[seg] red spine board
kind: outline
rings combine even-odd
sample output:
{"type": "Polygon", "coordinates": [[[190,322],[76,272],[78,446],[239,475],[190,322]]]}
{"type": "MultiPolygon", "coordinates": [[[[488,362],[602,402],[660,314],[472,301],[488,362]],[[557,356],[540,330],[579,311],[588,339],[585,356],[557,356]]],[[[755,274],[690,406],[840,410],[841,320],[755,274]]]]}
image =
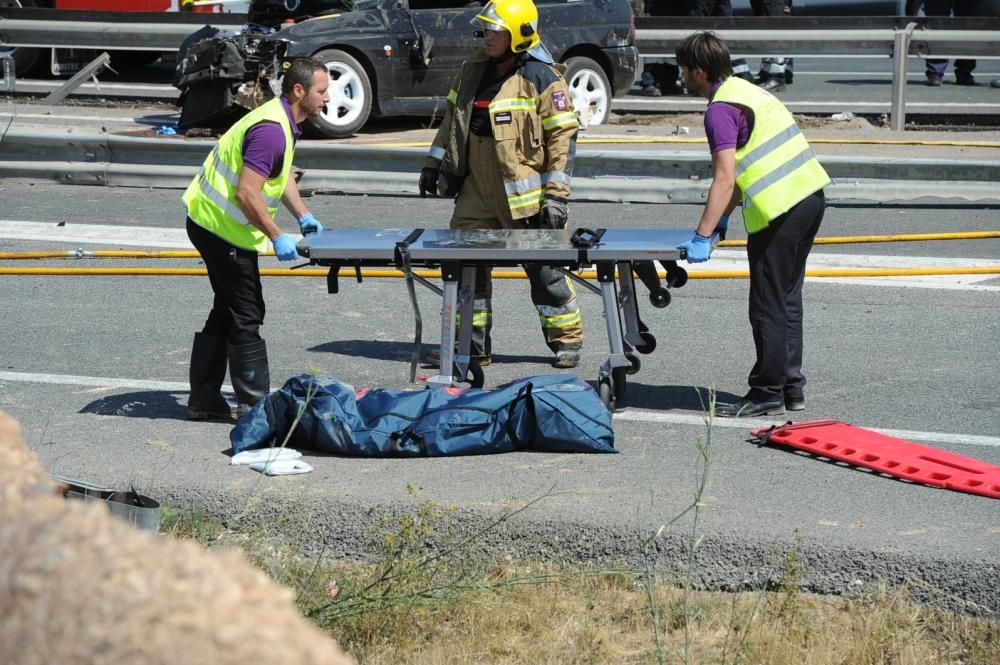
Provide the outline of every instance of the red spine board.
{"type": "Polygon", "coordinates": [[[910,481],[936,487],[1000,499],[1000,467],[972,458],[832,420],[820,420],[751,430],[751,436],[763,443],[780,444],[910,481]]]}

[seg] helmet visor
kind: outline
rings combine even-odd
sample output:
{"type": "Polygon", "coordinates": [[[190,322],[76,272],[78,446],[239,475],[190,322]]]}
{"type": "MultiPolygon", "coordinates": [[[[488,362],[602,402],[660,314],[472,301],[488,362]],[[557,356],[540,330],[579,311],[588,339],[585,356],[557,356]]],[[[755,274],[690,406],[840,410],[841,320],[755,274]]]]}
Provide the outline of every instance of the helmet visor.
{"type": "Polygon", "coordinates": [[[484,7],[482,11],[473,18],[470,22],[474,27],[484,30],[502,31],[507,29],[505,21],[497,14],[495,2],[491,1],[484,7]]]}

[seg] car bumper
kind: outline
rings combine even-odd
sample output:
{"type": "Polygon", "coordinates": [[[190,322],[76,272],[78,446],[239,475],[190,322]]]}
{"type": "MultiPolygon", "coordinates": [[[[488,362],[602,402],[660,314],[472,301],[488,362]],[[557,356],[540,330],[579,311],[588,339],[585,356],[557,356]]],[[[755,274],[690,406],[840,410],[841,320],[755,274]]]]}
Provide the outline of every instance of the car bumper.
{"type": "Polygon", "coordinates": [[[635,83],[638,68],[639,56],[638,48],[632,46],[621,46],[623,47],[607,48],[603,50],[611,65],[613,97],[625,96],[635,83]]]}

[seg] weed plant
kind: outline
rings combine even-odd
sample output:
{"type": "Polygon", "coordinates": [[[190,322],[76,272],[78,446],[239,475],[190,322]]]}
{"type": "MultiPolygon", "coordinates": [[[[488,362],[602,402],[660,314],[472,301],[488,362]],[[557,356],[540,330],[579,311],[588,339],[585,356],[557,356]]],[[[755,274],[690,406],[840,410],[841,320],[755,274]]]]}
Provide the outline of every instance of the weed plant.
{"type": "MultiPolygon", "coordinates": [[[[732,593],[699,590],[695,555],[701,542],[701,511],[711,508],[706,502],[712,459],[712,420],[708,414],[704,437],[694,444],[699,463],[691,504],[680,514],[656,524],[640,544],[644,560],[636,568],[591,568],[548,562],[500,561],[483,556],[477,548],[484,536],[550,496],[551,491],[504,512],[470,536],[448,542],[449,524],[463,515],[455,506],[422,500],[411,515],[378,517],[368,531],[367,562],[329,560],[323,552],[308,557],[280,534],[309,528],[307,516],[297,515],[257,528],[226,527],[196,510],[166,510],[161,529],[172,536],[195,539],[205,546],[236,545],[276,581],[297,590],[296,603],[304,615],[327,631],[363,665],[502,663],[533,665],[549,663],[638,664],[682,663],[799,665],[908,664],[997,665],[1000,661],[1000,622],[953,613],[914,602],[906,586],[880,586],[863,598],[824,597],[803,592],[801,585],[807,573],[798,542],[775,558],[780,577],[772,588],[732,593]],[[687,559],[678,570],[658,570],[655,564],[656,545],[671,529],[686,528],[687,559]]],[[[714,394],[705,411],[713,414],[714,394]]],[[[240,516],[253,511],[251,500],[240,516]]]]}

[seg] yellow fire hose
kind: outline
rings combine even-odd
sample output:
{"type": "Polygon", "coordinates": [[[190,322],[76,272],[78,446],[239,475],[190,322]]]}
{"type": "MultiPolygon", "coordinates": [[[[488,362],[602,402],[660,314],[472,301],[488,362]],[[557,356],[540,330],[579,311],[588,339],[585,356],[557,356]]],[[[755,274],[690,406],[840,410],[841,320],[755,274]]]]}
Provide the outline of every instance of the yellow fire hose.
{"type": "MultiPolygon", "coordinates": [[[[197,252],[192,250],[153,251],[133,250],[85,250],[77,249],[65,251],[0,252],[0,260],[26,260],[71,258],[75,259],[96,258],[174,259],[179,258],[200,258],[197,252]]],[[[1000,238],[1000,230],[960,232],[884,235],[816,237],[814,244],[819,245],[930,241],[959,240],[1000,238]]],[[[721,247],[742,247],[746,245],[746,240],[727,240],[717,244],[721,247]]],[[[273,256],[273,252],[267,252],[264,256],[273,256]]]]}
{"type": "MultiPolygon", "coordinates": [[[[808,138],[810,144],[833,144],[896,145],[913,145],[961,147],[1000,148],[1000,142],[986,141],[961,141],[939,140],[909,139],[841,139],[832,138],[808,138]]],[[[659,137],[614,137],[600,138],[594,137],[577,139],[577,144],[692,144],[707,143],[707,139],[703,137],[686,137],[663,136],[659,137]]],[[[425,148],[432,144],[428,141],[404,141],[372,144],[364,144],[382,147],[414,147],[425,148]]]]}
{"type": "MultiPolygon", "coordinates": [[[[0,275],[65,276],[206,276],[207,270],[199,268],[0,268],[0,275]]],[[[936,267],[906,268],[814,269],[805,271],[807,277],[876,277],[950,275],[1000,275],[1000,266],[995,266],[941,268],[936,267]]],[[[287,277],[327,277],[328,269],[274,269],[262,268],[259,273],[264,276],[287,277]]],[[[689,279],[743,279],[749,277],[749,270],[688,272],[689,279]]],[[[361,269],[362,278],[403,278],[403,272],[393,269],[361,269]]],[[[492,273],[494,278],[505,279],[525,279],[525,273],[520,270],[497,270],[492,273]]],[[[418,270],[413,273],[425,278],[440,278],[440,272],[435,270],[418,270]]],[[[338,274],[347,280],[356,276],[353,268],[343,268],[338,274]]],[[[596,271],[586,270],[575,274],[588,279],[596,279],[596,271]]],[[[665,273],[660,271],[659,276],[664,279],[665,273]]]]}

